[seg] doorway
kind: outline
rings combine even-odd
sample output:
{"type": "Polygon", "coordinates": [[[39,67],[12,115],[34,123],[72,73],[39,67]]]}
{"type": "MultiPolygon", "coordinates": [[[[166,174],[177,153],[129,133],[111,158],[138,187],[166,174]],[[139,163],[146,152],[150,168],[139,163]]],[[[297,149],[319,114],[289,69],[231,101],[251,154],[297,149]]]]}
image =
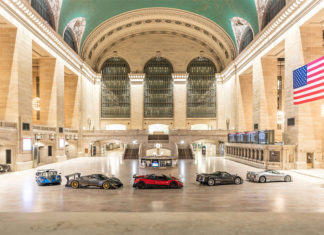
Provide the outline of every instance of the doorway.
{"type": "Polygon", "coordinates": [[[6,152],[6,164],[11,164],[11,149],[7,149],[6,152]]]}
{"type": "Polygon", "coordinates": [[[307,166],[308,170],[309,168],[313,168],[314,157],[314,153],[307,153],[306,158],[307,166]]]}

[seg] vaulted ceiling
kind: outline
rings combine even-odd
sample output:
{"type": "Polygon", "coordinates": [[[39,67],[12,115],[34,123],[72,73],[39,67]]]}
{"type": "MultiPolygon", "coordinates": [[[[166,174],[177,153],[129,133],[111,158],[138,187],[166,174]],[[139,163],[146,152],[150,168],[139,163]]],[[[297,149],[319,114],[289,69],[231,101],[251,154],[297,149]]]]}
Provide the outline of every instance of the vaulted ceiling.
{"type": "Polygon", "coordinates": [[[84,17],[86,21],[86,27],[82,39],[82,43],[94,29],[107,20],[117,15],[133,10],[145,8],[161,7],[185,10],[205,17],[211,20],[220,26],[230,37],[235,44],[235,38],[231,23],[231,19],[234,17],[240,17],[248,21],[253,28],[255,35],[258,31],[258,17],[255,4],[255,0],[63,0],[59,24],[59,33],[62,34],[67,24],[72,20],[78,17],[84,17]]]}

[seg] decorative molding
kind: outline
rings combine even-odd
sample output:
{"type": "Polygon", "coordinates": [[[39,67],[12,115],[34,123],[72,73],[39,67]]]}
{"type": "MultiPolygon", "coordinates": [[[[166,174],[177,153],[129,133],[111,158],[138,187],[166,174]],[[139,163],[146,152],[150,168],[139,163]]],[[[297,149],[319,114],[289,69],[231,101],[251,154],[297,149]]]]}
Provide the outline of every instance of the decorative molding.
{"type": "Polygon", "coordinates": [[[258,18],[259,30],[261,30],[262,23],[263,17],[267,4],[269,0],[255,0],[255,2],[258,18]]]}
{"type": "Polygon", "coordinates": [[[214,60],[220,64],[220,70],[222,70],[235,58],[236,54],[235,45],[229,35],[218,25],[214,22],[202,16],[189,12],[183,10],[166,8],[147,8],[127,12],[111,18],[104,22],[91,32],[82,45],[81,53],[82,57],[95,69],[98,62],[102,60],[107,51],[107,47],[112,47],[119,41],[123,41],[129,37],[133,37],[142,33],[155,32],[167,32],[173,34],[177,34],[184,37],[192,38],[197,41],[202,45],[206,46],[208,51],[214,54],[214,60]]]}
{"type": "Polygon", "coordinates": [[[187,73],[172,73],[173,82],[179,84],[186,84],[187,80],[189,76],[189,74],[187,73]]]}
{"type": "Polygon", "coordinates": [[[27,2],[23,0],[2,0],[0,3],[0,8],[3,8],[10,16],[14,18],[22,25],[32,34],[40,40],[47,46],[61,57],[68,64],[76,71],[80,72],[80,75],[85,77],[89,80],[93,82],[97,75],[88,65],[84,63],[82,59],[68,46],[67,46],[62,37],[53,29],[48,25],[46,21],[42,19],[36,11],[30,6],[29,1],[27,2]]]}
{"type": "Polygon", "coordinates": [[[52,11],[55,23],[55,27],[56,31],[57,31],[59,23],[60,14],[62,5],[62,0],[47,0],[52,11]]]}
{"type": "Polygon", "coordinates": [[[145,75],[145,73],[129,73],[128,76],[130,80],[131,84],[140,84],[144,83],[145,75]]]}
{"type": "Polygon", "coordinates": [[[80,47],[82,39],[86,25],[86,19],[83,17],[79,17],[72,20],[68,23],[66,28],[64,29],[63,36],[64,37],[65,30],[69,27],[73,32],[74,34],[77,45],[77,52],[81,51],[80,50],[80,47]]]}
{"type": "Polygon", "coordinates": [[[305,0],[291,0],[290,4],[286,5],[283,9],[262,31],[258,33],[254,39],[237,57],[221,74],[224,80],[224,82],[228,80],[239,70],[252,61],[278,38],[289,29],[290,26],[297,23],[300,19],[319,4],[322,3],[322,0],[315,0],[311,1],[305,0]]]}
{"type": "Polygon", "coordinates": [[[239,53],[240,52],[239,49],[240,49],[243,38],[244,33],[246,32],[247,28],[249,28],[252,30],[253,34],[254,35],[255,35],[253,29],[249,23],[245,20],[243,18],[237,17],[235,17],[231,19],[231,23],[233,31],[235,36],[237,48],[237,52],[239,53]]]}

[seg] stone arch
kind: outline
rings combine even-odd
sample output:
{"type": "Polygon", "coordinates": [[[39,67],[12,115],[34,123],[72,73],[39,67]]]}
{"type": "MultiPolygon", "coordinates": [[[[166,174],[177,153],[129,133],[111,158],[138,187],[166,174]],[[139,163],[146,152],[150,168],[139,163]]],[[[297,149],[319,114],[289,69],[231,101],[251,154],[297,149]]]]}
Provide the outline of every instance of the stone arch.
{"type": "Polygon", "coordinates": [[[231,23],[233,31],[235,36],[237,49],[238,53],[239,53],[244,49],[246,45],[243,45],[246,36],[248,31],[252,32],[252,39],[253,39],[255,34],[254,33],[253,29],[249,22],[239,17],[235,17],[231,19],[231,23]]]}
{"type": "Polygon", "coordinates": [[[66,30],[69,28],[72,30],[75,40],[76,44],[76,52],[79,53],[80,51],[80,47],[82,39],[86,25],[86,19],[83,17],[79,17],[70,21],[65,28],[63,32],[63,37],[64,35],[66,30]]]}
{"type": "MultiPolygon", "coordinates": [[[[111,56],[119,45],[125,45],[126,40],[130,44],[138,43],[148,37],[152,37],[157,34],[160,37],[172,37],[179,41],[190,42],[197,46],[197,54],[202,50],[212,58],[214,63],[217,64],[219,71],[223,70],[236,56],[235,46],[229,35],[219,26],[214,22],[202,16],[184,10],[165,8],[146,8],[123,13],[104,22],[95,29],[85,40],[82,46],[81,54],[84,59],[97,71],[105,59],[111,56]]],[[[118,53],[126,58],[130,57],[127,53],[132,50],[124,52],[118,50],[118,53]]],[[[171,56],[166,55],[171,51],[160,49],[162,53],[172,61],[171,56]]],[[[140,66],[135,67],[135,72],[142,72],[140,66]]],[[[146,54],[141,54],[137,60],[143,60],[142,57],[146,57],[146,54]]],[[[156,48],[153,52],[151,49],[148,53],[156,52],[156,48]]],[[[183,67],[174,69],[180,71],[183,67]]],[[[142,65],[146,62],[141,61],[142,65]]]]}

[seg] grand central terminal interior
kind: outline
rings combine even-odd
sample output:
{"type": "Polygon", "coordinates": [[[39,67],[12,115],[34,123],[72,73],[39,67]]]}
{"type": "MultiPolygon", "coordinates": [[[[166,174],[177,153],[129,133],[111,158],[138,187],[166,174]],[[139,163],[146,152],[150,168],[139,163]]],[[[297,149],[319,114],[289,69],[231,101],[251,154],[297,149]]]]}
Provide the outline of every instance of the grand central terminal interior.
{"type": "Polygon", "coordinates": [[[0,234],[180,234],[323,234],[324,210],[324,0],[58,0],[0,0],[0,234]]]}

